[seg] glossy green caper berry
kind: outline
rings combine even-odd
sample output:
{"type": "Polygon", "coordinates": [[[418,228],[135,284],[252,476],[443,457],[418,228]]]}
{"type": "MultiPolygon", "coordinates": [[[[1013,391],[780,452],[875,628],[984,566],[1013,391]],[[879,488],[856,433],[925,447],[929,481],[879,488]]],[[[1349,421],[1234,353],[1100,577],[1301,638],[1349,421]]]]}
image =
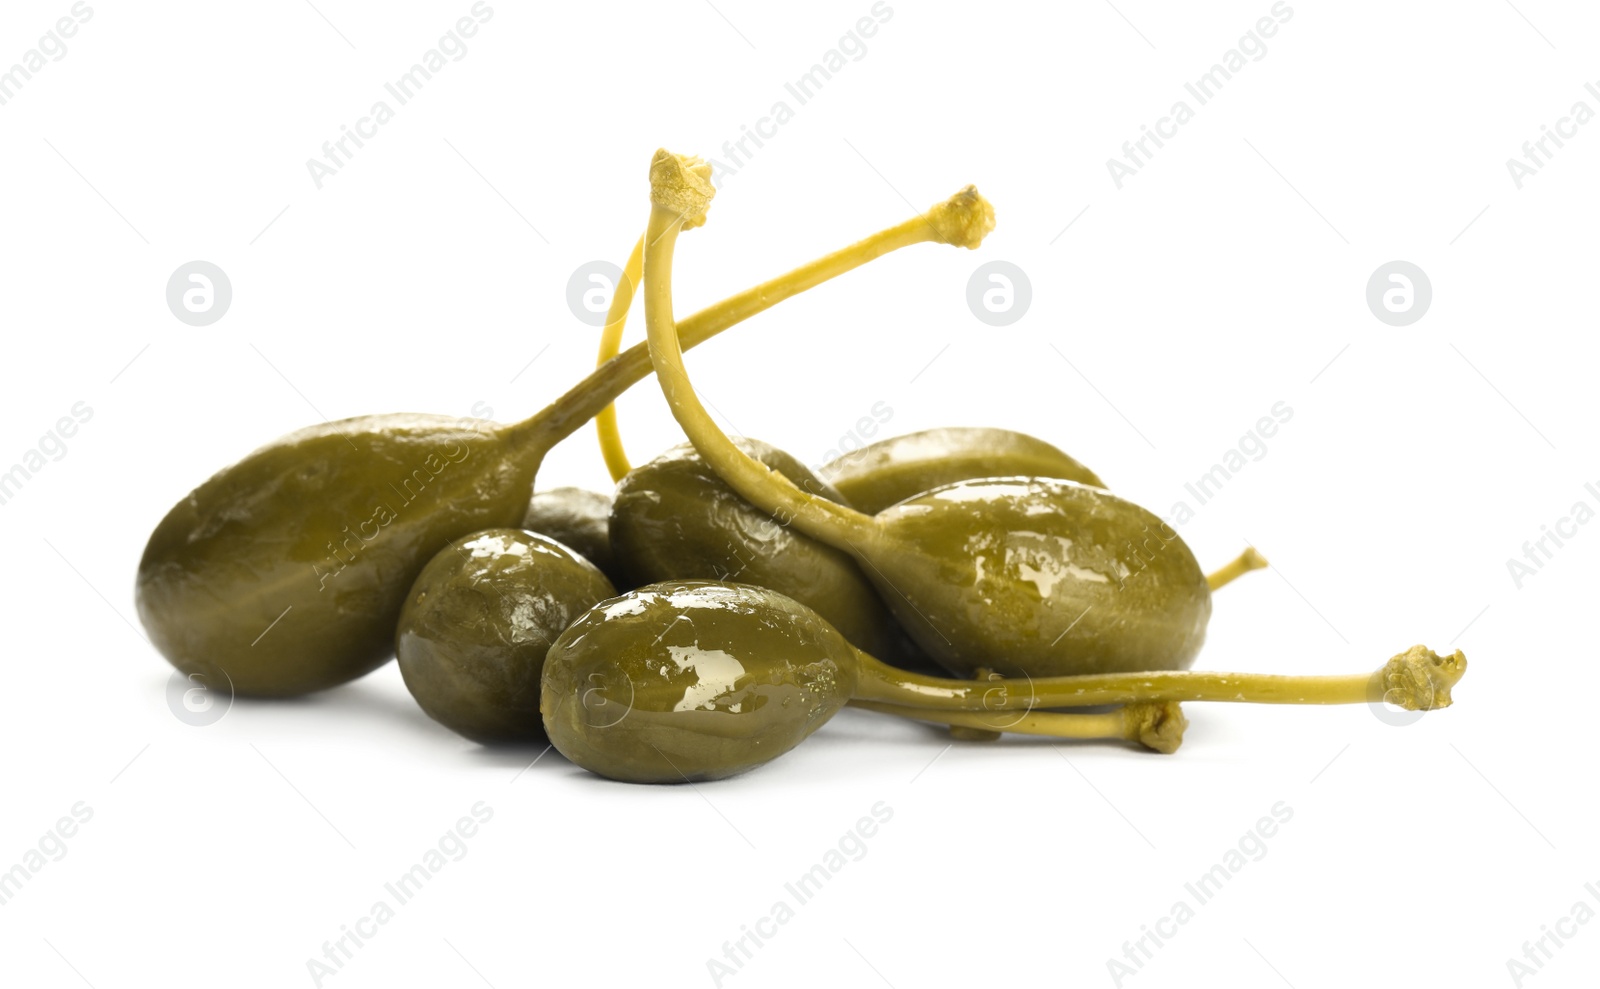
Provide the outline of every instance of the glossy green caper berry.
{"type": "Polygon", "coordinates": [[[847,703],[855,688],[856,650],[812,610],[768,589],[708,581],[656,583],[601,603],[577,619],[556,641],[545,660],[542,705],[545,728],[554,747],[575,764],[608,778],[630,782],[669,783],[722,779],[768,762],[799,744],[847,703]]]}
{"type": "MultiPolygon", "coordinates": [[[[223,678],[240,695],[295,696],[345,683],[377,668],[391,656],[395,624],[408,588],[434,552],[455,538],[486,527],[517,525],[526,511],[535,473],[548,449],[601,412],[653,369],[643,342],[606,362],[536,415],[515,425],[410,414],[366,416],[326,423],[282,437],[213,476],[177,503],[152,533],[138,568],[136,600],[139,616],[155,648],[179,671],[223,678]]],[[[920,218],[754,286],[682,320],[684,345],[692,347],[762,311],[892,250],[924,240],[920,218]]]]}
{"type": "MultiPolygon", "coordinates": [[[[614,555],[630,587],[668,580],[697,579],[731,581],[774,589],[816,610],[852,642],[876,655],[897,655],[892,618],[865,575],[848,554],[808,536],[767,515],[733,492],[690,444],[682,444],[630,472],[618,485],[611,514],[610,533],[614,555]]],[[[792,456],[760,441],[745,438],[735,441],[750,455],[813,494],[843,504],[843,497],[792,456]]]]}
{"type": "Polygon", "coordinates": [[[396,652],[406,685],[425,713],[468,739],[487,744],[545,741],[539,706],[540,679],[548,647],[582,612],[616,592],[598,568],[561,543],[527,530],[505,528],[482,531],[455,541],[428,562],[407,597],[396,632],[396,652]]]}
{"type": "Polygon", "coordinates": [[[535,493],[531,499],[522,524],[522,528],[540,533],[566,545],[598,567],[617,586],[623,586],[611,549],[609,528],[612,500],[609,495],[574,487],[561,487],[535,493]]]}
{"type": "Polygon", "coordinates": [[[997,478],[961,482],[915,496],[874,516],[876,544],[870,547],[874,577],[885,584],[885,596],[912,637],[945,668],[967,677],[986,667],[1008,677],[1039,677],[1188,668],[1202,645],[1212,606],[1208,579],[1174,528],[1142,507],[1103,490],[1067,481],[1038,478],[997,478]]]}
{"type": "Polygon", "coordinates": [[[475,428],[444,416],[382,415],[328,423],[287,435],[212,476],[172,508],[152,533],[140,562],[136,587],[137,610],[152,643],[183,673],[219,674],[239,695],[292,696],[338,685],[374,670],[391,657],[394,630],[407,589],[431,556],[450,541],[474,530],[517,523],[523,512],[540,454],[509,427],[475,428]]]}
{"type": "Polygon", "coordinates": [[[823,467],[820,472],[856,509],[871,515],[915,495],[952,483],[976,478],[1024,476],[1057,478],[1075,481],[1095,487],[1106,487],[1095,473],[1068,454],[1043,441],[1016,431],[994,428],[951,427],[931,429],[885,439],[843,455],[823,467]]]}

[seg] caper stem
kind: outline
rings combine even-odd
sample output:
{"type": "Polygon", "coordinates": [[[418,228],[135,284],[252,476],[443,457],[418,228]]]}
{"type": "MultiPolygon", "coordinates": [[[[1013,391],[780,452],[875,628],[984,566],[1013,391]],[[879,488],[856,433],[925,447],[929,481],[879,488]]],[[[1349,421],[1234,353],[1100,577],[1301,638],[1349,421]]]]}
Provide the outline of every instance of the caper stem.
{"type": "Polygon", "coordinates": [[[1207,581],[1211,590],[1215,591],[1248,572],[1270,566],[1267,559],[1251,546],[1230,562],[1207,576],[1207,581]]]}
{"type": "Polygon", "coordinates": [[[841,532],[853,540],[869,539],[873,527],[872,518],[847,507],[810,494],[741,451],[709,415],[688,378],[673,321],[670,279],[673,251],[682,220],[669,209],[654,206],[648,228],[645,267],[644,301],[650,349],[660,385],[676,418],[703,458],[735,491],[781,523],[794,523],[797,529],[812,535],[830,533],[829,541],[837,543],[841,532]]]}
{"type": "Polygon", "coordinates": [[[858,650],[859,674],[856,699],[946,711],[1027,710],[1141,702],[1194,701],[1282,704],[1350,704],[1382,701],[1408,710],[1428,710],[1450,706],[1450,690],[1466,671],[1466,659],[1459,650],[1445,657],[1419,645],[1390,659],[1382,668],[1372,673],[1335,676],[1295,676],[1197,671],[1153,671],[992,681],[987,684],[925,676],[893,668],[858,650]]]}
{"type": "MultiPolygon", "coordinates": [[[[682,360],[681,331],[673,321],[671,277],[674,249],[679,230],[702,224],[714,193],[709,181],[709,168],[700,160],[658,151],[651,167],[652,203],[644,261],[644,307],[651,355],[659,382],[672,412],[702,457],[734,491],[781,523],[835,546],[850,545],[859,556],[861,544],[876,543],[881,529],[873,517],[808,492],[739,449],[711,417],[694,391],[682,360]]],[[[974,248],[993,225],[993,211],[971,186],[912,222],[941,242],[974,248]]]]}
{"type": "MultiPolygon", "coordinates": [[[[948,235],[929,222],[931,212],[908,219],[689,315],[676,325],[682,348],[689,349],[773,306],[901,248],[928,242],[949,243],[948,235]]],[[[531,456],[540,456],[595,417],[653,370],[648,344],[639,343],[606,362],[545,409],[526,420],[506,427],[506,441],[531,456]]],[[[959,193],[947,202],[956,203],[966,194],[959,193]]]]}
{"type": "MultiPolygon", "coordinates": [[[[620,349],[635,286],[639,283],[642,271],[642,260],[645,241],[642,235],[632,249],[623,271],[621,284],[615,287],[600,342],[596,366],[601,367],[617,355],[620,349]]],[[[615,403],[608,405],[596,415],[594,421],[601,453],[613,481],[620,481],[631,469],[618,428],[615,403]]]]}
{"type": "Polygon", "coordinates": [[[1170,754],[1181,744],[1182,728],[1186,723],[1176,705],[1129,705],[1106,712],[1089,713],[1019,712],[991,712],[987,713],[938,711],[856,699],[851,706],[912,720],[997,733],[1009,733],[1082,740],[1124,740],[1138,742],[1153,750],[1170,754]]]}
{"type": "MultiPolygon", "coordinates": [[[[974,728],[964,725],[952,724],[950,733],[952,738],[965,741],[993,741],[1000,739],[1001,733],[992,729],[974,728]]],[[[991,668],[981,667],[973,671],[972,679],[979,681],[991,681],[999,678],[991,668]]]]}

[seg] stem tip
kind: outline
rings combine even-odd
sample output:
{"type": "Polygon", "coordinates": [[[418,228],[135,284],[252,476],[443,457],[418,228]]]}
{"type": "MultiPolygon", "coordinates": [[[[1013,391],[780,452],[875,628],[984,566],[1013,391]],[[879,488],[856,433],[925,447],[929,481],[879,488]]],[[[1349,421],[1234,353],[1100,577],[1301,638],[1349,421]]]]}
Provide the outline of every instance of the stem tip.
{"type": "Polygon", "coordinates": [[[1180,747],[1188,721],[1177,701],[1128,704],[1124,709],[1125,716],[1130,720],[1131,734],[1135,735],[1140,743],[1152,750],[1164,754],[1172,754],[1180,747]]]}
{"type": "Polygon", "coordinates": [[[994,229],[995,219],[993,207],[971,184],[945,201],[934,206],[927,212],[927,219],[936,231],[938,242],[976,250],[986,235],[994,229]]]}
{"type": "Polygon", "coordinates": [[[680,216],[683,229],[692,229],[704,223],[715,189],[711,182],[712,167],[699,157],[677,155],[660,148],[653,157],[649,172],[652,204],[680,216]]]}
{"type": "Polygon", "coordinates": [[[1379,673],[1373,690],[1384,702],[1408,710],[1432,710],[1451,705],[1451,689],[1465,674],[1467,662],[1460,649],[1447,656],[1441,656],[1425,646],[1418,645],[1390,659],[1379,673]]]}

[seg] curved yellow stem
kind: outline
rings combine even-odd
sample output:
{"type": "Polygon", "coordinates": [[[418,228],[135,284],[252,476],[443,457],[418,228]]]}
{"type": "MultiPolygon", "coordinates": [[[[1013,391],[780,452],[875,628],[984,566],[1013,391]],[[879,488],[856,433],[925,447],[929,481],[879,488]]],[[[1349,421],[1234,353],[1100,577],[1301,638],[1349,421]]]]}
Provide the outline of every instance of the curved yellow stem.
{"type": "MultiPolygon", "coordinates": [[[[930,212],[901,222],[720,301],[684,318],[676,325],[684,349],[692,348],[773,306],[904,247],[931,242],[950,243],[928,219],[942,207],[936,207],[930,212]]],[[[621,394],[653,371],[647,343],[639,343],[612,358],[539,414],[506,428],[509,440],[531,456],[541,456],[553,446],[597,416],[621,394]]],[[[976,196],[975,192],[967,189],[940,205],[947,210],[976,196]]]]}
{"type": "MultiPolygon", "coordinates": [[[[601,367],[619,354],[635,287],[640,281],[645,240],[642,236],[634,247],[624,267],[621,283],[616,286],[601,337],[596,366],[601,367]]],[[[605,407],[594,419],[601,452],[613,481],[620,481],[631,469],[619,432],[615,404],[605,407]]]]}
{"type": "MultiPolygon", "coordinates": [[[[669,407],[701,455],[736,492],[781,523],[833,545],[859,547],[876,541],[880,528],[871,517],[805,491],[740,450],[710,416],[694,390],[683,363],[679,331],[673,314],[671,277],[674,249],[679,231],[703,224],[715,191],[709,182],[710,167],[698,159],[675,155],[658,150],[650,168],[652,209],[647,230],[643,267],[644,305],[650,354],[669,407]]],[[[993,210],[971,186],[918,218],[932,240],[974,248],[993,227],[993,210]]]]}
{"type": "Polygon", "coordinates": [[[804,533],[834,544],[869,541],[878,530],[872,517],[807,492],[742,451],[712,419],[687,376],[672,308],[671,275],[674,246],[686,219],[678,212],[658,205],[653,207],[647,230],[644,264],[644,304],[650,352],[661,388],[674,415],[702,457],[733,490],[782,524],[791,524],[804,533]]]}

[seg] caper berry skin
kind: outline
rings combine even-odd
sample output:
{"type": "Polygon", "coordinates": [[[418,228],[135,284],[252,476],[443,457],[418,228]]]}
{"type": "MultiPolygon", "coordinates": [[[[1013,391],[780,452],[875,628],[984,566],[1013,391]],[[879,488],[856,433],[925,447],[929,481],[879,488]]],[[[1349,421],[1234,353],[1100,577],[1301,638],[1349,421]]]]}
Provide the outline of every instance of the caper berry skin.
{"type": "Polygon", "coordinates": [[[553,745],[572,762],[599,775],[624,782],[673,783],[722,779],[768,762],[799,744],[847,703],[856,686],[855,649],[811,610],[772,590],[712,581],[681,581],[650,585],[598,604],[564,631],[547,654],[541,703],[546,730],[553,745]]]}
{"type": "Polygon", "coordinates": [[[1148,511],[1109,492],[1068,481],[1038,478],[997,478],[961,482],[918,495],[876,515],[882,532],[873,575],[886,583],[885,596],[908,632],[936,661],[961,677],[970,677],[983,666],[1014,678],[1188,668],[1200,649],[1212,606],[1205,574],[1175,530],[1148,511]]]}
{"type": "Polygon", "coordinates": [[[395,649],[406,685],[423,710],[440,723],[466,737],[486,745],[546,741],[538,705],[544,657],[550,645],[578,615],[616,592],[597,567],[564,545],[540,534],[518,529],[502,528],[476,533],[455,541],[429,561],[410,591],[398,624],[395,649]]]}
{"type": "Polygon", "coordinates": [[[458,536],[485,528],[517,524],[525,509],[539,459],[513,453],[495,432],[469,428],[452,417],[406,414],[359,417],[312,427],[282,437],[211,477],[174,506],[152,533],[138,568],[136,609],[153,645],[182,673],[222,674],[238,695],[293,696],[335,686],[375,670],[392,656],[394,630],[407,590],[432,555],[458,536]]]}
{"type": "Polygon", "coordinates": [[[575,487],[562,487],[534,493],[522,523],[522,528],[548,536],[574,550],[601,570],[615,586],[623,586],[626,582],[620,580],[610,543],[609,527],[612,499],[607,495],[575,487]]]}
{"type": "Polygon", "coordinates": [[[932,429],[888,438],[839,457],[821,469],[821,474],[847,498],[847,503],[865,513],[874,514],[915,495],[958,481],[989,477],[1033,476],[1066,479],[1101,488],[1106,487],[1094,472],[1053,445],[1016,431],[993,428],[952,427],[932,429]]]}
{"type": "MultiPolygon", "coordinates": [[[[896,656],[892,618],[868,579],[850,556],[773,519],[734,492],[690,444],[682,444],[628,473],[617,487],[609,529],[616,560],[631,587],[661,581],[698,579],[732,581],[770,588],[797,600],[821,614],[851,642],[878,656],[896,656]]],[[[767,444],[746,438],[735,441],[750,455],[815,495],[845,504],[843,497],[792,456],[767,444]]]]}

